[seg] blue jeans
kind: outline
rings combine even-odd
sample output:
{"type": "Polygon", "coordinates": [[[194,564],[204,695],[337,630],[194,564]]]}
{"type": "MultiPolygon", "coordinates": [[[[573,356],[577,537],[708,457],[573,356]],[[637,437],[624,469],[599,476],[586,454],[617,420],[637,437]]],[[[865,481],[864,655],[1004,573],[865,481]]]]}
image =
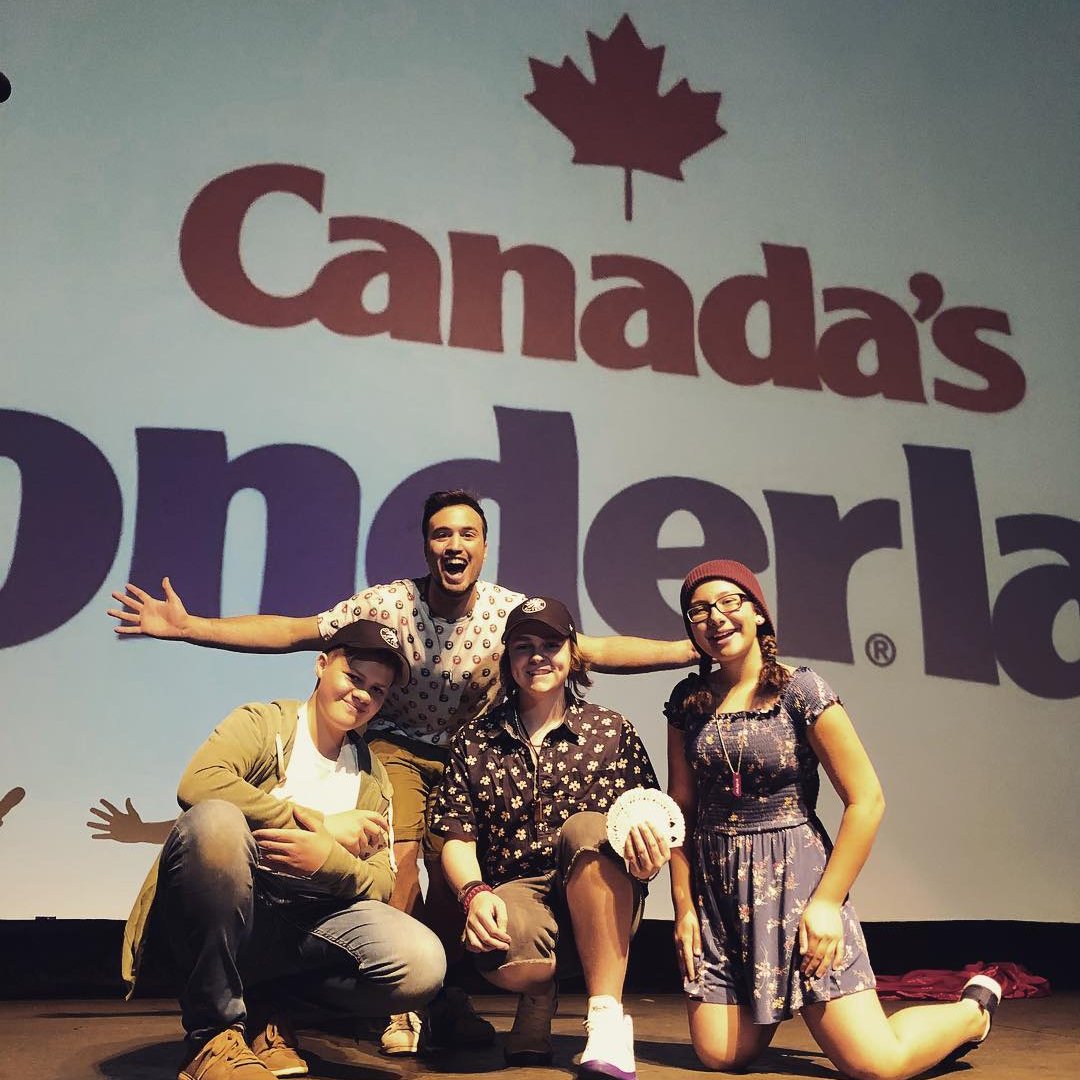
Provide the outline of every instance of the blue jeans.
{"type": "Polygon", "coordinates": [[[257,867],[258,849],[242,812],[230,802],[211,800],[192,807],[179,818],[163,848],[158,878],[157,909],[185,980],[180,999],[183,1027],[196,1047],[228,1027],[243,1025],[253,1010],[262,1020],[271,1013],[284,1013],[294,1023],[310,1026],[364,1016],[380,1016],[422,1008],[440,988],[445,974],[446,956],[436,935],[408,915],[376,900],[345,900],[312,892],[305,881],[269,873],[257,867]]]}

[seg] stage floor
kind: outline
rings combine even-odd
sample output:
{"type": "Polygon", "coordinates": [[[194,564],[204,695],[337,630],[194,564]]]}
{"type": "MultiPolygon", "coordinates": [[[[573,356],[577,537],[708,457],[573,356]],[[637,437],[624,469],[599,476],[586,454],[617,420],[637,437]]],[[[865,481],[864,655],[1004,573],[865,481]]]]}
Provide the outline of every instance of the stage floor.
{"type": "MultiPolygon", "coordinates": [[[[180,1023],[175,1001],[139,1000],[128,1003],[103,1000],[0,1002],[0,1077],[11,1080],[174,1080],[181,1051],[180,1023]]],[[[990,1042],[951,1068],[932,1074],[981,1080],[1072,1080],[1080,1076],[1080,993],[1072,992],[1035,1000],[1005,1001],[1000,1005],[990,1042]]],[[[466,1078],[497,1071],[505,1080],[574,1076],[571,1058],[583,1048],[583,997],[565,997],[555,1024],[555,1065],[545,1069],[505,1069],[498,1049],[438,1056],[433,1060],[387,1059],[372,1051],[370,1069],[354,1069],[310,1060],[312,1080],[375,1080],[392,1076],[466,1078]]],[[[638,1077],[642,1080],[670,1080],[692,1074],[705,1075],[689,1047],[682,997],[631,995],[625,1002],[635,1021],[638,1077]]],[[[783,1024],[758,1070],[742,1075],[753,1078],[838,1076],[812,1041],[803,1023],[797,1019],[783,1024]]],[[[512,1023],[513,999],[505,996],[475,996],[474,1001],[501,1031],[512,1023]]]]}

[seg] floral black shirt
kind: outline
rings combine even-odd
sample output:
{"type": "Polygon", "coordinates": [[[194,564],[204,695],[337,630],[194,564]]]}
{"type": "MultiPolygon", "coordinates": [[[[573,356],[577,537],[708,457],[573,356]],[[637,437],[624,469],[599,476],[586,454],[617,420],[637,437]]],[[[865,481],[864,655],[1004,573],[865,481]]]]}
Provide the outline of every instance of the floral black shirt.
{"type": "Polygon", "coordinates": [[[589,703],[569,708],[563,725],[547,733],[535,763],[522,735],[514,701],[506,701],[479,719],[471,721],[452,738],[446,771],[427,811],[430,830],[449,839],[475,840],[484,880],[492,886],[553,870],[559,829],[571,815],[584,811],[606,812],[617,796],[632,788],[659,786],[645,747],[632,725],[616,712],[589,703]]]}

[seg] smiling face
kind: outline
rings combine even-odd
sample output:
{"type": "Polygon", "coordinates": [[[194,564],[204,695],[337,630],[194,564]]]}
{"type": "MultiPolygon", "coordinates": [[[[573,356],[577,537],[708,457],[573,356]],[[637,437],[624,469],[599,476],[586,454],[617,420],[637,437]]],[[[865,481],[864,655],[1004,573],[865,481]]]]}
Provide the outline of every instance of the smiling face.
{"type": "Polygon", "coordinates": [[[469,595],[480,575],[487,550],[482,518],[470,506],[453,505],[438,511],[429,518],[425,544],[425,556],[431,577],[432,599],[439,600],[439,593],[453,601],[469,595]]]}
{"type": "Polygon", "coordinates": [[[394,682],[396,671],[391,665],[368,654],[350,652],[345,649],[335,649],[331,654],[321,653],[316,660],[316,672],[319,682],[314,692],[315,716],[316,724],[321,732],[343,738],[348,731],[363,729],[379,710],[394,682]]]}
{"type": "Polygon", "coordinates": [[[570,639],[557,635],[549,628],[541,624],[524,624],[505,645],[512,680],[526,698],[536,698],[564,688],[571,668],[571,650],[570,639]]]}
{"type": "Polygon", "coordinates": [[[706,620],[691,624],[693,639],[700,649],[719,663],[726,664],[741,660],[760,648],[757,639],[758,628],[764,621],[751,600],[740,587],[728,581],[716,579],[704,582],[692,593],[687,606],[688,610],[697,604],[711,605],[706,620]],[[740,606],[732,612],[722,612],[716,602],[734,596],[744,598],[740,606]]]}

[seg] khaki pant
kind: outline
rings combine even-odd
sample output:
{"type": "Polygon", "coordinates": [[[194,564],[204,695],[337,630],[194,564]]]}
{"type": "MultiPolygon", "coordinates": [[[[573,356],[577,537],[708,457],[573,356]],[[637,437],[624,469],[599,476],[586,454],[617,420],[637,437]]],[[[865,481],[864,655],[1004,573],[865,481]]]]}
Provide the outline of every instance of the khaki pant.
{"type": "Polygon", "coordinates": [[[393,788],[393,820],[395,839],[399,841],[424,841],[424,860],[437,861],[443,845],[443,838],[428,834],[425,825],[427,805],[442,778],[448,756],[447,749],[385,733],[372,733],[367,740],[369,747],[383,765],[393,788]]]}
{"type": "Polygon", "coordinates": [[[634,901],[631,935],[635,933],[641,919],[646,892],[644,885],[626,872],[623,859],[615,854],[607,841],[606,815],[596,812],[581,812],[570,817],[561,829],[556,854],[556,867],[544,874],[512,880],[496,887],[495,892],[506,904],[508,913],[508,931],[512,939],[509,950],[475,954],[477,969],[486,974],[520,964],[549,963],[554,956],[559,977],[576,974],[581,970],[574,938],[572,922],[566,903],[565,887],[578,857],[582,852],[597,852],[603,857],[613,859],[626,873],[634,888],[634,901]]]}

